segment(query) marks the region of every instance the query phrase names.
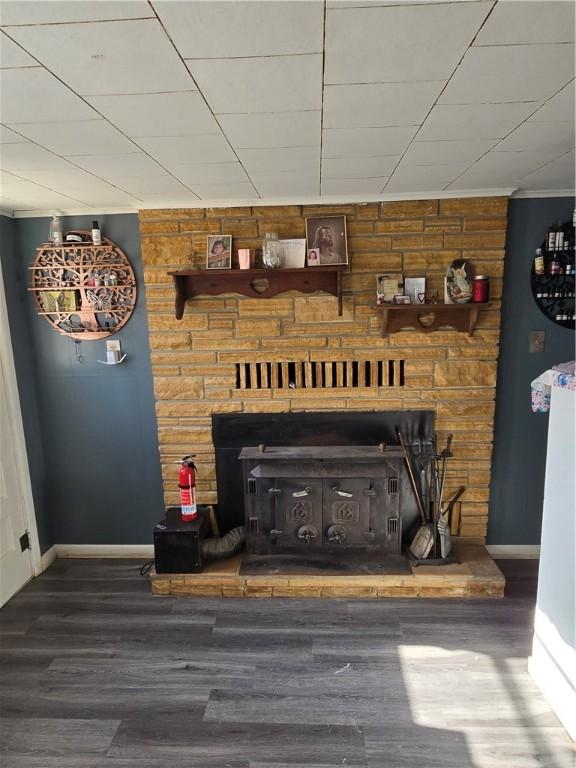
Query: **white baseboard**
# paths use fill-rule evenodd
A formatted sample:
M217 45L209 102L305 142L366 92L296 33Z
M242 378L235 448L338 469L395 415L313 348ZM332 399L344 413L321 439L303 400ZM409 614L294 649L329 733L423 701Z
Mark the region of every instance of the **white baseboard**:
M56 557L61 558L121 558L152 559L154 556L154 545L71 545L59 544L52 548L56 550Z
M58 555L57 554L56 546L53 546L41 555L40 562L40 570L38 575L46 570L56 559Z
M540 545L487 545L486 548L490 555L496 559L539 559L540 555Z

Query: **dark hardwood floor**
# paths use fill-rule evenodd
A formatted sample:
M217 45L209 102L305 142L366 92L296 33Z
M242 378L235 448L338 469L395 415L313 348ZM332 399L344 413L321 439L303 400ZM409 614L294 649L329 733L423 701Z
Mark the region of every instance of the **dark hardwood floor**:
M570 741L527 673L536 585L534 562L500 562L508 578L508 593L504 600L357 600L205 599L153 597L136 561L58 561L0 610L0 767L7 768L334 768L567 768L576 765Z

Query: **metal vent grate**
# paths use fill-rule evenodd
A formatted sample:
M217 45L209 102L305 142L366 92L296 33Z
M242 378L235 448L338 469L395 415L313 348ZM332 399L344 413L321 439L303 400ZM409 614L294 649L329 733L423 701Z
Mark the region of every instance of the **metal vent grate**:
M388 535L397 535L399 530L399 517L389 517L387 527Z
M404 360L368 360L364 361L272 362L236 363L236 389L245 390L286 389L294 388L303 389L329 389L345 387L354 388L381 387L404 387Z
M249 520L249 531L251 535L258 535L259 531L259 518L255 517L250 517Z
M257 495L257 480L254 478L248 478L247 483L247 491L249 495Z
M394 477L390 477L389 479L388 477L388 494L397 494L398 492L398 478Z

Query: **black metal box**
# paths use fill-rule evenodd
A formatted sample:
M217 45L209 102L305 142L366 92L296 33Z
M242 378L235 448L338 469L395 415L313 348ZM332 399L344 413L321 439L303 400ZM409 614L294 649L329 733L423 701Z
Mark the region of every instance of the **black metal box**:
M166 517L155 526L153 532L156 573L194 573L201 572L203 568L203 563L201 543L203 538L209 534L209 517L207 507L198 505L198 518L191 522L185 522L181 520L179 507L167 508Z

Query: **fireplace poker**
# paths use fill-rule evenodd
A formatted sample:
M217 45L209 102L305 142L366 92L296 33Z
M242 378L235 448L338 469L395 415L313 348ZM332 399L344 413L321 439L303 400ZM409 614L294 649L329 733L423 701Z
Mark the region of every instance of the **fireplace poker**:
M402 449L406 463L409 477L416 500L420 515L422 520L422 524L426 524L428 520L421 495L418 489L411 459L409 455L403 435L401 431L397 430L398 439Z

